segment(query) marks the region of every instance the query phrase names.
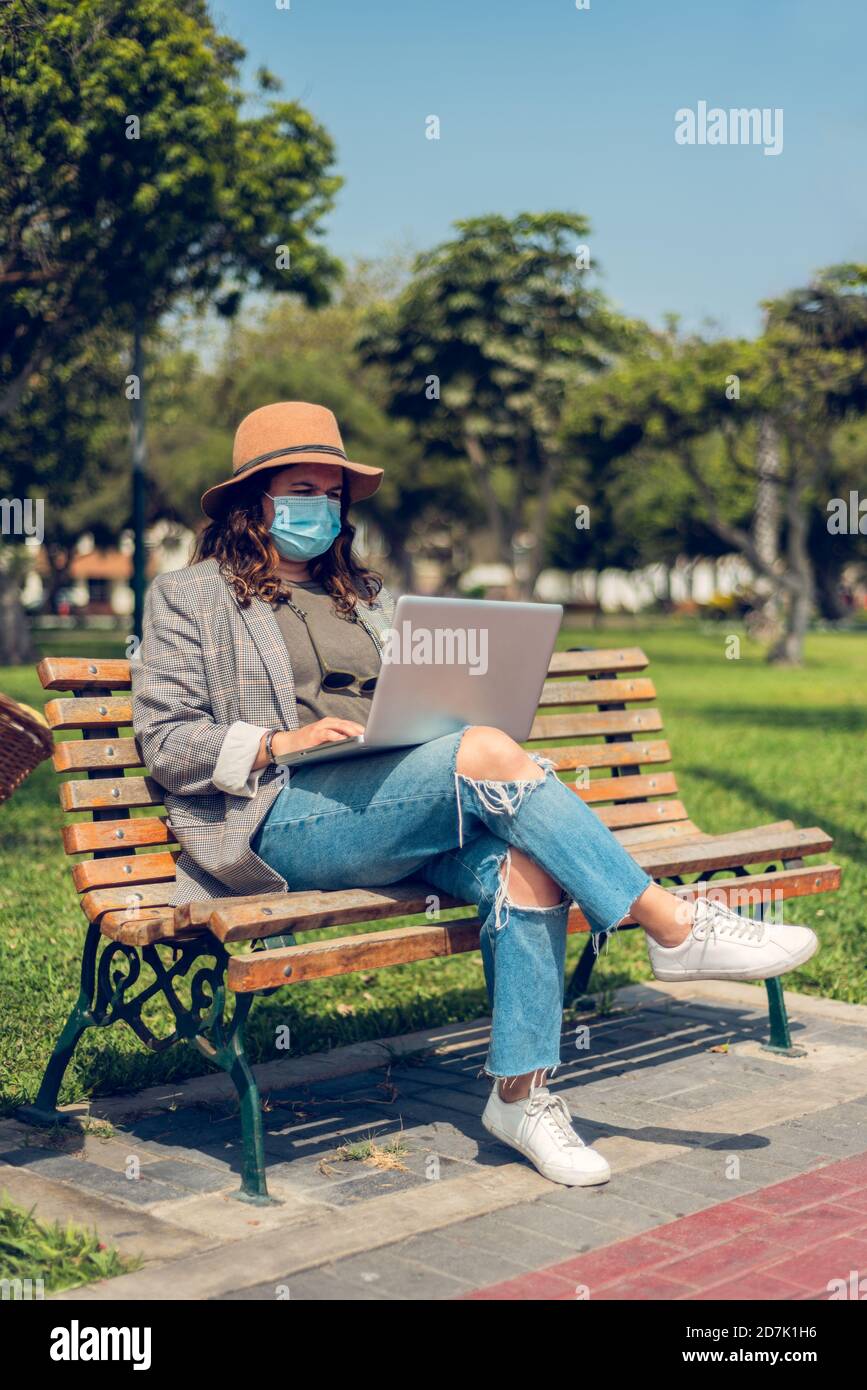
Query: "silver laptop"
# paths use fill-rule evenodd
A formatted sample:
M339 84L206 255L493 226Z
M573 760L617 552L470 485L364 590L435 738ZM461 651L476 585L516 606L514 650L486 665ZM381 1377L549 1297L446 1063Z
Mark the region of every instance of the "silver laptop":
M479 601L449 598L406 596L399 598L391 628L384 640L383 660L363 735L283 755L276 762L291 766L367 754L386 749L421 744L475 723L499 728L521 743L529 735L564 611L559 604Z

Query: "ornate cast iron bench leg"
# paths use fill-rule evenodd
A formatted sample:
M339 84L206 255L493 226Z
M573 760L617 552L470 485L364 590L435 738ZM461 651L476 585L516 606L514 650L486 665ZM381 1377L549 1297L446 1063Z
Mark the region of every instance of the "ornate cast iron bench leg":
M96 1021L92 1016L91 1007L94 998L96 960L100 937L99 927L92 922L88 928L82 958L79 996L57 1041L43 1076L34 1104L20 1107L16 1116L27 1123L44 1126L67 1123L73 1118L67 1113L57 1109L57 1100L64 1075L80 1038L87 1028L95 1025Z
M806 1056L806 1049L792 1044L781 978L776 977L765 981L768 999L770 1031L769 1041L762 1045L764 1050L781 1053L791 1057Z
M228 952L212 936L203 937L162 949L172 951L173 959L167 966L154 944L140 949L110 940L99 955L100 932L97 924L89 925L82 961L80 994L52 1053L34 1105L21 1107L17 1113L23 1121L43 1126L69 1122L71 1116L57 1109L57 1099L65 1072L81 1034L89 1027L107 1027L118 1021L125 1021L149 1050L160 1053L180 1041L192 1042L212 1062L230 1075L238 1094L243 1141L241 1183L237 1199L260 1204L273 1203L266 1185L261 1107L257 1085L244 1051L243 1030L255 996L235 996L232 1016L226 1017ZM174 1031L164 1038L154 1034L143 1016L143 1009L151 1000L163 997L174 1018ZM208 956L214 962L197 970L189 979L190 1002L188 1007L176 992L175 983ZM145 963L154 979L130 998L126 997L138 983Z
M768 1042L763 1045L763 1050L779 1053L792 1057L801 1057L807 1055L806 1049L792 1043L781 976L765 981L769 1010L770 1033ZM805 862L801 859L782 860L784 869L803 867ZM760 903L757 914L762 920L765 916L764 903Z

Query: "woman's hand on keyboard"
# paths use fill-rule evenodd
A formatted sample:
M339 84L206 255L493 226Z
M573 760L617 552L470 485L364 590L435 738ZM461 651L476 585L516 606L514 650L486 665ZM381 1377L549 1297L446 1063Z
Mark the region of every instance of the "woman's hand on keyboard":
M272 750L275 757L345 740L363 734L365 726L355 721L333 717L325 717L297 730L277 732L272 739Z

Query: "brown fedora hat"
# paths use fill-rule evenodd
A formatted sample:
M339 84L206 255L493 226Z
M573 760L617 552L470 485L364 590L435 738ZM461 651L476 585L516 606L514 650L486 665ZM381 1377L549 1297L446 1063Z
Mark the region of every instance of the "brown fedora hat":
M208 489L202 497L201 505L205 515L217 518L231 500L233 488L259 472L307 462L335 464L346 472L350 502L356 502L373 494L380 485L384 469L354 462L347 459L336 418L328 408L305 402L279 402L256 409L242 420L235 434L231 478Z

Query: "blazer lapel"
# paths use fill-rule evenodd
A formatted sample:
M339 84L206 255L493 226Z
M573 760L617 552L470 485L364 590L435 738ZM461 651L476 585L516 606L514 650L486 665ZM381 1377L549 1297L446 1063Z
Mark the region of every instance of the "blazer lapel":
M372 637L381 653L383 648L384 638L391 624L394 605L388 594L384 603L382 595L386 591L381 591L378 607L370 608L360 605L357 611L359 621Z
M267 671L273 690L276 705L280 712L284 728L297 728L297 713L294 680L287 650L273 611L269 605L257 598L253 598L247 608L238 607L248 632L257 648Z

